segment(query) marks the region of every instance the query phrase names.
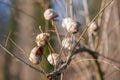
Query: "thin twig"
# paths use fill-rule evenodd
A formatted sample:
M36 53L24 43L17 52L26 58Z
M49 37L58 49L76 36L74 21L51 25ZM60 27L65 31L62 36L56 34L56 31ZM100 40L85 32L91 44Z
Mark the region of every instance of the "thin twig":
M74 19L73 8L73 2L74 1L70 0L70 14L72 19Z
M99 35L95 36L95 40L94 49L96 51L98 47L99 43L99 36L97 36Z
M49 51L54 53L55 52L49 41L47 41L48 46L51 51ZM42 26L39 26L40 32L44 33L43 32L43 31L41 27Z
M9 40L20 50L25 54L26 53L24 49L23 49L16 43L14 42L16 41L14 41L9 37L10 33L7 37L6 44L7 44ZM6 38L6 35L5 36ZM5 46L6 48L6 45Z
M78 41L76 45L72 50L70 55L68 57L67 61L63 64L55 71L52 72L47 75L50 76L55 76L60 74L62 70L66 69L69 64L70 64L72 56L73 56L74 52L74 50L78 44L82 37L87 31L88 28L92 22L96 20L98 16L102 13L104 9L110 5L113 0L112 0L100 11L99 12L94 18L87 26L80 36ZM98 56L93 56L96 57Z
M47 30L47 32L55 32L55 30Z
M89 22L91 23L88 23L83 31L80 36L76 44L72 50L71 53L75 52L74 51L74 50L83 36L85 35L83 34L86 34L88 29L92 22L94 22L101 13L111 4L113 0L111 0L102 10L101 8L101 12L100 10L97 15Z
M24 49L23 49L19 46L10 38L8 38L13 44L25 54L26 53Z
M10 31L9 33L6 40L5 44L5 48L8 44L8 41L11 33Z
M54 26L57 37L60 45L62 44L60 36L57 25L56 24L52 19L51 21L52 25Z
M116 61L116 60L110 58L98 53L98 52L93 51L87 48L83 47L84 48L79 49L74 52L75 54L79 52L88 52L92 55L93 55L97 58L99 56L100 56L106 59L116 63L120 64L120 61Z
M65 0L66 12L66 17L68 17L68 0Z
M51 54L53 63L54 63L54 59L52 53L54 53L55 52L53 48L49 42L48 40L47 43L50 53ZM40 25L39 27L40 30L43 34L43 31ZM45 58L48 62L47 57L45 57Z
M49 42L47 41L48 46L50 49L53 54L55 52L53 48Z
M117 66L114 64L110 62L104 60L92 59L82 59L80 60L79 60L71 64L71 66L80 62L87 61L92 61L96 60L100 62L102 62L108 64L112 66L117 70L120 71L120 70L119 66Z
M39 29L42 34L43 32L43 31L40 25L39 24Z
M19 61L22 63L23 63L33 69L43 74L44 75L46 75L46 73L42 70L36 68L23 60L14 54L9 51L3 46L0 44L0 46L5 52L14 57Z
M63 80L63 73L61 73L61 79L59 80Z
M65 44L66 46L66 40L65 43L61 48L59 53L62 53L62 51L64 47ZM69 33L67 33L64 38L68 38L67 37Z

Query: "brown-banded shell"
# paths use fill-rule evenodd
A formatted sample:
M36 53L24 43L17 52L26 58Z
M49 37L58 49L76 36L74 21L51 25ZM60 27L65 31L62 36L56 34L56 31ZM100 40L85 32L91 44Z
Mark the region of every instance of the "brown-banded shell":
M48 33L41 33L39 34L38 34L35 40L35 41L38 47L39 46L45 46L47 41L49 41L50 34Z
M51 65L56 66L59 64L60 60L60 55L55 53L51 53L53 54L49 54L47 58L48 61Z
M64 38L62 41L62 45L64 48L68 50L72 50L76 43L76 42L73 38L67 37L68 38Z
M29 59L32 63L37 64L39 64L42 58L43 51L43 47L37 47L39 46L35 47L31 50L30 56L29 54Z

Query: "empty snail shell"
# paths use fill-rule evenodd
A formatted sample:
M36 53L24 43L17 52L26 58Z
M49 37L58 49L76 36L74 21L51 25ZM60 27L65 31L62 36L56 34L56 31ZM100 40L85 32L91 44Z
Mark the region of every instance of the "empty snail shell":
M68 50L72 50L76 43L76 41L72 38L66 37L68 38L64 38L62 41L62 45L64 48Z
M60 55L55 53L51 53L53 54L49 54L47 58L48 61L51 65L56 66L59 64L60 60Z
M46 20L50 20L55 18L59 16L58 15L53 9L47 9L44 13L44 17Z
M75 21L71 18L68 17L68 18L63 19L62 23L62 27L66 29L68 32L73 33L77 33L79 31L79 27L82 25L80 23Z
M35 42L36 42L38 46L45 46L46 45L46 41L49 41L50 34L48 33L42 33L38 34L35 40Z
M95 21L92 23L91 24L89 27L88 32L94 35L97 35L97 30L98 32L99 27Z
M39 64L42 58L43 50L43 48L41 47L34 47L31 51L30 56L29 54L29 59L32 63L37 64Z
M72 18L68 17L69 18L64 18L62 21L62 27L65 28L69 25L67 24L73 21Z

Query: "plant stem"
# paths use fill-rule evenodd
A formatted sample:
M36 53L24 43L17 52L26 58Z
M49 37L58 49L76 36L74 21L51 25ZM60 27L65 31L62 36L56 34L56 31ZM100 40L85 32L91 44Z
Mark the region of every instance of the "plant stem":
M46 73L42 70L36 68L30 64L26 62L19 57L9 51L3 46L0 44L0 46L5 52L14 57L19 61L22 63L26 64L26 65L35 70L45 75Z
M74 19L73 10L73 2L74 1L70 0L70 14L72 19Z
M54 26L57 37L60 45L62 44L60 36L56 23L52 20L51 21L52 25Z

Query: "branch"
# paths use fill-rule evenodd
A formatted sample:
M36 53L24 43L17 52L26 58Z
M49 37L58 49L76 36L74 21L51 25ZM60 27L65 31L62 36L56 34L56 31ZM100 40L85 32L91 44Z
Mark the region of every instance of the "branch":
M43 75L47 74L42 70L38 69L26 62L14 54L9 51L3 46L0 44L0 46L5 52L14 57L19 61L22 63L23 63L33 69L43 74Z
M92 21L86 25L86 27L80 36L76 44L72 50L70 55L68 57L67 61L60 66L57 70L52 72L47 75L48 77L60 75L63 70L66 69L69 64L70 64L72 56L76 53L78 52L75 52L74 51L79 42L82 38L83 36L87 31L87 30L92 22L96 20L99 15L105 10L105 8L109 6L113 0L111 0L102 10L98 12L98 13L94 18L93 20L92 18ZM83 49L79 49L79 52L84 52L85 51L89 53L91 53L89 54L93 56L93 58L97 59L98 56L97 55L93 55L93 53L97 53L88 49L82 48Z
M99 54L99 53L91 50L84 47L85 48L81 48L75 51L74 54L74 55L77 54L82 52L86 52L90 54L94 59L97 59L99 55L100 56L101 56L111 61L113 61L117 63L120 63L119 61L112 60L112 59ZM51 77L56 76L60 75L62 71L66 69L69 64L70 64L72 56L73 56L73 54L70 54L66 62L61 65L57 70L47 74L47 76L50 76L48 77L52 76ZM100 67L98 61L97 62L96 60L95 65L98 65L95 67L97 67L100 74L101 75ZM101 78L101 80L102 80L102 79Z
M83 31L80 36L76 44L72 50L71 53L72 55L74 51L79 42L82 38L84 35L85 34L86 34L88 29L91 24L92 23L96 20L99 15L111 4L113 0L111 0L105 7L101 9L98 13L90 22L91 23L88 23Z
M65 4L66 12L66 17L68 17L68 0L65 0Z
M90 56L94 57L92 58L96 60L93 62L93 65L96 71L96 79L99 80L103 80L103 76L102 73L99 62L97 60L98 56L94 55L95 52L86 48L82 48L80 51L81 53L81 51L86 52L89 54L90 54ZM75 53L79 53L79 50L78 51Z
M52 25L54 26L57 37L60 45L62 44L59 32L58 28L55 22L53 21L55 20L51 20Z
M54 53L55 52L52 46L48 40L47 42L48 46L50 50L50 52ZM43 31L41 27L42 26L39 26L40 32L43 33Z
M103 55L98 53L99 52L96 52L84 47L85 48L81 48L75 51L74 53L76 54L80 52L87 52L91 55L94 56L95 60L96 59L100 56L110 61L120 64L120 62L112 59Z
M70 0L70 14L72 19L74 19L73 8L73 2L74 1Z

